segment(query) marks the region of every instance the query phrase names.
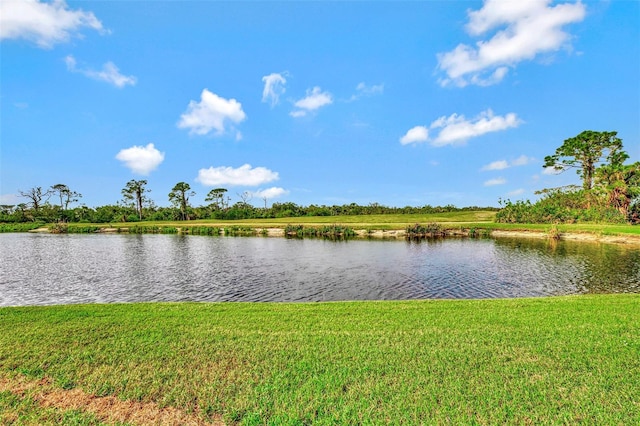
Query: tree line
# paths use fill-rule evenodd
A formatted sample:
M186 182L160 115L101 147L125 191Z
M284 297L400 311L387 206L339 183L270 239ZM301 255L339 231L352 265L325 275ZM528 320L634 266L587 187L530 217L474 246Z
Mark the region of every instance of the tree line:
M624 164L630 157L623 149L623 144L616 131L610 132L584 131L578 135L568 139L551 155L545 157L544 167L559 173L569 170L575 170L582 181L582 186L573 185L557 188L543 189L535 193L542 196L537 202L523 201L514 202L501 200L502 209L497 213L496 220L500 222L525 223L560 223L587 222L640 223L640 162Z
M115 204L91 208L84 205L72 208L83 196L64 184L55 184L48 188L36 187L18 193L26 201L15 205L0 205L0 222L81 222L91 223L132 222L144 220L164 221L206 219L232 220L237 219L386 214L424 214L471 210L498 210L495 221L507 223L556 223L587 222L640 223L640 162L625 164L629 156L616 132L585 131L574 137L566 139L553 155L546 156L543 167L560 172L575 169L582 182L582 186L570 185L566 187L543 189L535 193L541 196L537 202L500 200L501 208L471 206L462 208L450 206L390 207L374 203L364 206L354 203L342 205L315 205L303 206L290 202L274 203L269 208L264 198L264 208L250 205L251 193L245 192L237 195L240 200L232 204L227 188L214 188L207 193L204 206L192 206L190 200L195 194L187 182L178 182L168 194L169 207L159 207L148 197L147 180L130 180L121 191L122 199Z
M341 205L314 205L303 206L292 202L274 203L268 208L264 198L264 207L256 207L249 203L252 196L249 192L237 193L239 200L231 205L232 199L227 188L214 188L206 194L205 205L193 206L189 200L196 194L187 182L178 182L168 194L169 207L157 207L150 197L147 180L129 180L121 191L122 199L115 204L101 206L93 208L83 205L71 207L80 202L82 195L63 184L57 184L48 188L36 187L18 193L26 201L15 205L0 205L0 222L27 222L36 221L48 223L59 222L101 223L136 222L145 220L164 221L207 219L227 220L315 216L362 215L385 214L423 214L475 210L498 210L493 207L483 207L473 206L461 208L452 205L438 206L425 205L421 206L390 207L375 203L360 205L353 203Z

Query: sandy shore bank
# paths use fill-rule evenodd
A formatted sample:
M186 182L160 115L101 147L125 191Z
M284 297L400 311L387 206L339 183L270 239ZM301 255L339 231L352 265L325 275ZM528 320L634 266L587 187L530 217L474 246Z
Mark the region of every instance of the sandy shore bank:
M599 233L580 232L572 233L563 232L559 234L559 240L594 242L634 245L640 245L640 235L603 235ZM547 239L551 237L548 233L540 231L516 230L489 230L487 235L493 238L524 238ZM360 229L355 231L357 237L364 238L395 239L404 238L408 235L404 229L394 230L372 230ZM255 227L257 234L270 237L285 237L285 232L283 228L269 228ZM449 229L445 230L446 236L459 237L464 237L469 236L469 230L457 229ZM127 228L102 228L97 232L102 233L108 233L127 232ZM34 233L48 233L51 231L46 227L42 227L34 230L28 231Z

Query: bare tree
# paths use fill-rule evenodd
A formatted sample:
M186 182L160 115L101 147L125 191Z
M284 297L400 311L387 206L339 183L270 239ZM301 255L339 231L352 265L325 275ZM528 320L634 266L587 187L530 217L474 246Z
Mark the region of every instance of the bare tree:
M47 202L51 195L51 190L42 191L42 187L33 187L26 191L19 191L20 196L29 200L29 205L34 211L38 212L42 205Z
M237 193L241 200L244 205L247 205L248 203L252 198L252 194L248 191L244 191L243 193Z

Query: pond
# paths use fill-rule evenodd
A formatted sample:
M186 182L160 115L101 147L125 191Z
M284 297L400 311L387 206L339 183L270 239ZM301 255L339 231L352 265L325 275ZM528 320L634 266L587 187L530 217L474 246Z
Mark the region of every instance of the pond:
M442 298L496 298L620 292L640 293L640 248L614 245L528 239L485 239L453 238L420 241L291 239L259 237L211 237L168 235L62 235L17 233L0 235L0 306L157 301L261 301L298 302L352 300L388 300Z

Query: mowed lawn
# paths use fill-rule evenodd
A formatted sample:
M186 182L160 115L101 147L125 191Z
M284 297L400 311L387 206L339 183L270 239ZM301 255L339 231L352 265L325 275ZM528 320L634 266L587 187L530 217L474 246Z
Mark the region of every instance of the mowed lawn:
M552 298L496 300L306 303L162 303L0 308L0 379L48 377L58 389L80 389L95 395L114 395L121 399L156 403L190 412L202 419L223 419L226 423L260 424L640 424L640 295L588 295ZM37 419L38 410L11 392L0 392L0 412L19 417L23 411ZM73 419L84 414L73 412Z
M547 224L520 224L494 223L496 212L484 210L472 210L429 214L401 214L367 215L315 216L258 219L230 220L219 220L211 219L184 221L150 221L102 224L70 224L70 227L118 227L123 228L141 226L174 227L178 228L200 226L209 226L222 228L243 227L256 229L269 228L284 228L289 224L313 227L319 227L333 224L347 226L355 230L404 230L409 226L416 224L440 223L445 229L468 229L472 228L496 230L531 231L548 232L555 227L559 232L574 233L589 233L605 235L640 235L640 227L626 224L605 224L595 223L561 224L557 225Z

